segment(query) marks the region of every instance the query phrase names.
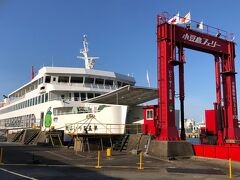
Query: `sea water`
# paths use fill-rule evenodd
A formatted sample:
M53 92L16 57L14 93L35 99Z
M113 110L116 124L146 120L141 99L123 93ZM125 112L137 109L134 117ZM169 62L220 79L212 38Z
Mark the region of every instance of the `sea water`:
M200 139L198 138L186 138L186 141L190 142L192 144L200 144Z

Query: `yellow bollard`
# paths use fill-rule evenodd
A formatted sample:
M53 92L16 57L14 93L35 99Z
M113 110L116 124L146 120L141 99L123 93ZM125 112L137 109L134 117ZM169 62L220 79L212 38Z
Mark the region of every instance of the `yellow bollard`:
M3 159L2 161L3 157L3 148L0 148L0 163L3 163Z
M232 161L230 157L229 162L229 178L232 178Z
M144 169L142 166L143 162L142 164L142 150L139 155L140 157L139 164L139 168L137 169L142 170Z
M98 150L98 162L96 168L101 168L100 163L100 150Z
M111 153L111 148L107 148L107 152L106 150L107 154L107 157L110 158L112 154Z

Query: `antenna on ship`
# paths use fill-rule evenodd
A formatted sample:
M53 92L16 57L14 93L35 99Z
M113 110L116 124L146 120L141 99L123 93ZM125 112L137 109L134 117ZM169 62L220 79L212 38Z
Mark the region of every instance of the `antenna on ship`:
M89 57L88 54L89 49L88 48L87 36L85 33L83 36L83 49L80 49L80 55L82 54L83 56L77 56L77 58L84 59L85 63L85 68L88 69L93 69L95 62L96 59L99 59L99 57Z
M31 79L34 79L35 76L34 71L34 66L32 66L31 71Z

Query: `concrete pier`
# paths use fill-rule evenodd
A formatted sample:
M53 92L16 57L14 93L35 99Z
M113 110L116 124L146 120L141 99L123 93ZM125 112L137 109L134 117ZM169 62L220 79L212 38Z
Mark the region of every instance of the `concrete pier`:
M165 158L180 157L190 157L194 155L192 146L189 142L183 141L164 141L152 140L149 147L148 153L149 155L161 158Z

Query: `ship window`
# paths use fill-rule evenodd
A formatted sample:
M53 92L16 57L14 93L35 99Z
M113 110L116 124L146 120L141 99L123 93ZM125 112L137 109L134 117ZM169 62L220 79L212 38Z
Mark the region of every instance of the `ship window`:
M86 93L81 93L81 101L87 100L86 99Z
M96 97L101 95L102 94L96 93L95 96Z
M83 77L71 77L71 78L70 82L73 83L83 83Z
M32 99L30 99L30 106L32 106Z
M121 87L122 83L123 82L117 81L118 88L119 87Z
M46 93L45 96L45 102L48 102L48 93Z
M45 79L45 83L50 83L51 81L51 76L46 76Z
M147 115L146 113L146 119L149 120L153 120L153 110L151 108L150 110L146 110Z
M113 85L113 80L105 80L105 85Z
M38 80L38 84L42 84L43 82L43 77Z
M128 83L123 82L122 86L130 85Z
M41 96L38 96L38 104L42 103L41 102Z
M30 100L27 100L27 105L29 108L30 104Z
M94 94L92 93L87 93L88 99L90 99L94 97Z
M94 78L85 77L85 83L89 83L90 84L94 82Z
M95 84L98 84L103 85L104 83L104 79L96 78L95 80Z
M56 81L56 77L53 77L53 81Z
M74 101L78 101L79 99L79 93L74 93Z
M39 98L35 97L35 102L36 106L38 103L38 99Z
M58 82L67 83L69 82L69 77L67 76L59 76L58 81Z
M44 94L42 94L41 99L41 103L44 103Z

